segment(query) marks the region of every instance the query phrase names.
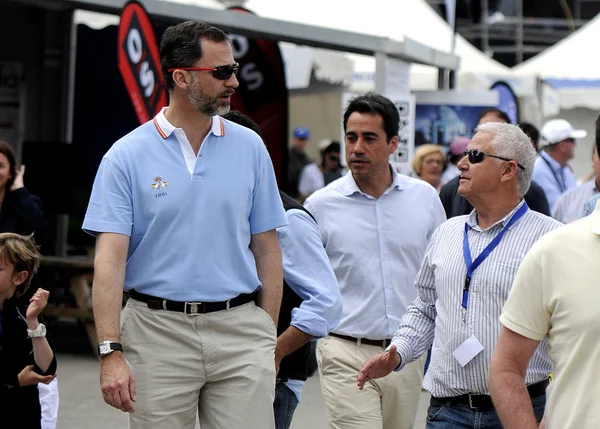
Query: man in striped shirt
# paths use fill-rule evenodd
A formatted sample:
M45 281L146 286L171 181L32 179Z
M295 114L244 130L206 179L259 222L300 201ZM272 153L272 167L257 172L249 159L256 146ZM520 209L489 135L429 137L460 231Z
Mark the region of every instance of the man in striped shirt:
M438 228L431 239L415 283L419 294L401 321L388 350L368 360L358 376L358 387L393 370L400 371L432 346L431 362L423 385L432 395L427 420L427 428L502 428L490 397L486 379L492 353L501 329L499 318L519 264L529 249L541 236L560 226L559 222L528 208L523 198L529 187L536 154L528 138L518 127L509 124L489 123L480 126L458 166L461 171L459 191L475 208L470 215L451 218ZM536 416L539 422L544 414L545 392L551 367L546 351L546 344L542 341L528 366L526 382Z

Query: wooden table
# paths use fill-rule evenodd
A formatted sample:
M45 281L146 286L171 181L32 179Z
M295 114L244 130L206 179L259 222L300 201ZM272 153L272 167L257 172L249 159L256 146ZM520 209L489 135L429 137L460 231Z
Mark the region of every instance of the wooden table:
M47 268L61 272L69 278L71 295L73 295L75 302L75 307L66 308L48 305L42 314L47 316L64 317L74 317L81 321L84 325L93 351L97 350L98 342L94 321L92 306L93 259L94 258L88 257L68 256L64 257L56 256L44 256L41 261L41 269Z

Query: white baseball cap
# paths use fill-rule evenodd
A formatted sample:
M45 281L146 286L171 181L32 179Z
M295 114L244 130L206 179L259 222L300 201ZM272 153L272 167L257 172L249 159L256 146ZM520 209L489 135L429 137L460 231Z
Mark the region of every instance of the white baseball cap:
M568 121L561 119L555 119L549 121L543 126L541 134L542 134L541 147L546 146L560 142L570 138L577 139L585 138L587 135L587 130L575 130Z

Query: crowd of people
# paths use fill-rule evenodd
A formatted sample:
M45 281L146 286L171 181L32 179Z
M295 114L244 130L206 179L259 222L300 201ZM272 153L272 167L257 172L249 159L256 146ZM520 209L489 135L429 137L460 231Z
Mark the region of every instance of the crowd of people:
M94 184L82 229L96 238L93 304L99 343L101 392L106 403L129 414L129 428L194 429L197 415L202 429L239 427L289 429L307 379L318 369L330 429L412 429L422 387L431 394L426 428L591 429L600 426L593 408L597 356L595 307L598 282L592 266L600 257L600 124L597 120L592 174L579 186L569 165L575 143L586 135L563 119L548 120L540 132L530 124L511 124L507 114L495 108L483 111L473 137L456 137L447 150L429 143L416 148L411 175L400 175L388 160L398 147L399 113L393 101L371 92L351 99L343 115L344 151L348 172L342 170L340 141L324 140L318 144L320 159L312 164L305 151L311 135L307 127L294 128L286 192L280 190L258 125L240 112L230 111L231 97L238 85L231 44L223 31L205 23L189 21L167 28L160 43L161 65L171 100L154 118L117 141L103 157ZM50 293L30 286L41 257L33 238L44 223L40 200L23 188L24 167L17 167L11 146L0 142L0 398L14 427L47 429L55 426L57 362L39 318ZM130 297L122 309L122 291Z

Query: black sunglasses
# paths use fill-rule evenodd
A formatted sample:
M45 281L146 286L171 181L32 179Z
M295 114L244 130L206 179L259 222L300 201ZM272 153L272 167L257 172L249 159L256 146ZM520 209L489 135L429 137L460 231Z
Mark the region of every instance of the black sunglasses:
M213 68L197 67L185 67L169 68L167 71L170 73L176 70L197 71L211 71L214 78L220 80L225 80L229 79L233 74L237 75L239 68L239 64L235 63L236 64L218 66Z
M486 153L476 149L468 150L464 151L464 156L467 156L470 163L473 164L481 163L484 159L486 155L487 156L505 161L509 162L514 160L507 158L491 154ZM523 166L518 163L517 162L517 166L523 170L526 170Z

